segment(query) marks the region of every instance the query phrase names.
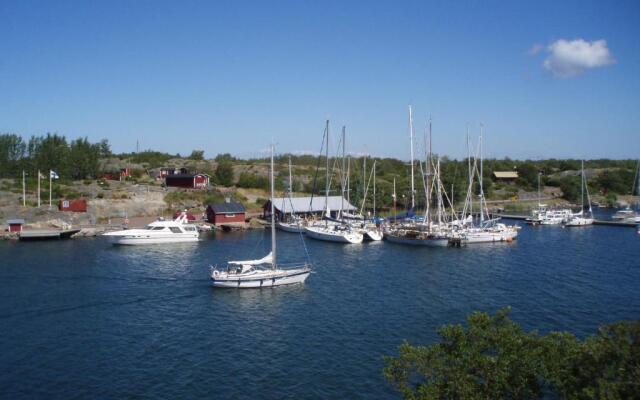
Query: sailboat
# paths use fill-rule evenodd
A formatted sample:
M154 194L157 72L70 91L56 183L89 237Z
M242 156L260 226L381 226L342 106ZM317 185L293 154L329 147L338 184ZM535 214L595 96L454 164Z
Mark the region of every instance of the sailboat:
M271 252L261 259L256 260L234 261L229 261L226 270L219 270L215 267L211 267L211 279L214 287L225 288L256 288L280 286L294 284L303 283L311 272L311 265L308 261L286 269L280 268L277 263L277 245L275 227L275 208L273 202L271 202ZM271 198L274 199L274 149L272 144L271 149L271 169L270 173L271 189Z
M518 228L515 226L507 226L506 224L498 222L501 218L490 218L483 188L483 174L482 129L479 140L479 149L480 167L478 172L476 161L470 175L470 181L467 198L468 203L472 205L472 198L471 193L473 181L472 177L477 173L480 193L480 202L479 207L480 219L478 227L473 225L473 217L469 218L467 225L463 227L462 233L462 243L467 244L483 243L502 242L510 242L518 237ZM485 221L485 214L489 219Z
M579 212L571 216L565 224L568 227L572 227L592 225L594 221L590 198L588 191L588 187L586 184L586 178L584 172L584 161L582 161L581 178L581 208ZM588 207L588 214L585 216L584 212L585 206L584 202L585 196L586 191L586 195Z
M325 208L323 220L308 225L304 228L306 235L314 239L333 242L355 244L362 243L364 239L363 234L344 221L331 219L328 199L330 187L329 170L330 172L329 159L329 122L327 119L325 128L326 144L326 179L325 202ZM344 186L344 178L342 183Z
M293 196L292 181L292 174L291 157L289 157L289 185L288 196L283 197L282 202L283 200L282 209L284 215L285 206L285 202L288 201L291 203L292 208L289 220L285 221L278 220L276 224L277 228L283 231L293 233L304 233L304 226L306 223L306 221L295 214L295 210L293 209L292 194Z

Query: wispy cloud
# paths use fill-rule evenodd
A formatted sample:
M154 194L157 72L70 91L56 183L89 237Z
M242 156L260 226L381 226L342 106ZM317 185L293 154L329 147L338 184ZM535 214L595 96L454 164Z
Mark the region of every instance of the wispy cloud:
M543 64L544 68L551 72L556 78L570 78L581 74L586 70L606 66L615 63L615 61L607 46L607 42L603 39L590 42L580 39L570 40L561 39L552 43L546 47L548 55Z

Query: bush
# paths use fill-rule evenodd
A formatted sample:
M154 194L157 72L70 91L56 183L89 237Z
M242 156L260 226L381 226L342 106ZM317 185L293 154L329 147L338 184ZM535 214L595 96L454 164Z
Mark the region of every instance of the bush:
M467 317L467 328L460 325L447 325L437 329L442 342L427 346L415 346L405 343L399 346L399 357L385 357L384 376L401 391L406 399L457 398L610 398L620 399L637 397L638 367L640 363L640 321L620 322L602 327L596 334L582 341L567 332L552 332L545 336L525 332L508 318L509 308L500 310L495 316L477 312Z

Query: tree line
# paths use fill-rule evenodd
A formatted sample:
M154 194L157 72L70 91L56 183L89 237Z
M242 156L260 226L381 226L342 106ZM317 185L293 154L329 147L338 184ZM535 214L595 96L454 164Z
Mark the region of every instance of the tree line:
M38 169L46 176L49 170L55 171L62 179L70 179L75 180L91 178L96 178L100 175L99 164L100 159L112 155L108 141L104 139L97 143L90 143L86 137L68 141L66 137L53 133L40 136L33 136L26 142L21 136L14 134L0 134L0 177L7 178L20 178L23 171L34 177Z

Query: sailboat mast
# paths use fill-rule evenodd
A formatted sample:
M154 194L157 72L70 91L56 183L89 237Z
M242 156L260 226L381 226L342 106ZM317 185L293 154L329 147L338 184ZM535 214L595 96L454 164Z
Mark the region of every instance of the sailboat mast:
M480 132L480 137L479 142L480 150L479 148L480 158L480 174L479 178L480 190L480 223L482 224L484 220L484 215L485 203L483 187L483 154L482 149L483 149L482 145L483 135L483 126L481 123Z
M344 125L342 128L342 165L341 174L344 176L346 168L345 165L345 158L346 154L345 147L346 149L345 142L345 137L346 139L345 132L346 128ZM345 179L344 177L342 180L341 178L341 202L340 217L342 218L344 208L345 188L346 184Z
M432 150L432 127L431 116L429 119L428 144L428 153L426 159L427 166L426 187L426 220L428 228L430 229L431 220L430 209L431 190L430 185L431 166Z
M289 156L289 195L290 199L292 196L292 166L291 157Z
M271 148L271 166L270 173L271 195L271 227L272 261L272 269L276 269L276 242L275 221L274 212L275 214L275 209L273 200L275 195L274 174L274 146L272 143Z
M373 216L375 219L376 211L376 161L374 158L373 169Z
M469 127L467 124L466 131L467 150L468 154L468 166L469 182L469 186L472 192L473 178L473 172L471 166L471 152L469 131ZM471 197L469 203L469 215L470 213L472 219L471 220L473 223L473 197ZM467 216L463 216L464 219Z
M327 140L325 156L326 154L326 178L325 201L325 216L327 217L331 217L328 215L329 207L328 203L329 191L329 120L326 120L326 140Z
M414 176L414 132L413 125L412 108L409 104L409 119L410 141L410 152L411 174L411 209L415 208L415 199Z
M394 218L394 223L395 223L397 218L396 203L396 179L394 175L393 182L393 194L392 196L393 200Z
M584 160L581 160L581 215L584 211L584 187L585 183L584 166Z

